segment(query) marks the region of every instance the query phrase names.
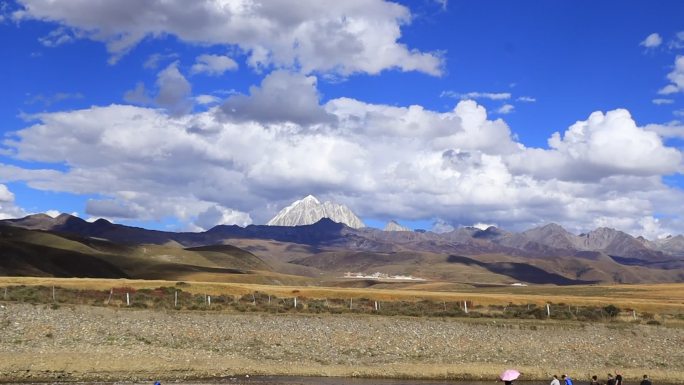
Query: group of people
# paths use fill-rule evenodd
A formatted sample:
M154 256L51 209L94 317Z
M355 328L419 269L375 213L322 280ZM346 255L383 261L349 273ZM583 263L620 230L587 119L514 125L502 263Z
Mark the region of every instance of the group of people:
M609 372L608 377L605 383L600 382L597 376L593 375L590 382L590 385L623 385L623 379L622 375L616 372L615 377ZM573 381L570 377L565 374L563 374L560 381L557 375L553 375L550 385L573 385ZM640 385L653 385L648 375L643 375L643 379L640 383ZM563 383L560 383L562 379Z

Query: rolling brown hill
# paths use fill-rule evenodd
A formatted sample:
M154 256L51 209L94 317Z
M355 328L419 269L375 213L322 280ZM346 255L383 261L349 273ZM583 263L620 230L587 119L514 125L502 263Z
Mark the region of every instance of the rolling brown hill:
M487 229L461 228L442 235L430 232L388 231L367 228L353 229L325 218L314 224L301 226L217 226L205 232L181 233L158 231L120 225L101 220L91 223L63 213L55 219L43 214L1 221L2 235L0 239L0 274L10 275L118 277L180 279L191 277L209 280L256 280L280 282L297 279L313 283L335 281L346 271L417 276L432 281L480 284L508 284L516 282L563 285L596 283L684 282L684 251L679 251L680 237L674 237L668 242L651 242L611 229L601 228L587 234L573 235L554 223L520 233L512 233L493 227Z

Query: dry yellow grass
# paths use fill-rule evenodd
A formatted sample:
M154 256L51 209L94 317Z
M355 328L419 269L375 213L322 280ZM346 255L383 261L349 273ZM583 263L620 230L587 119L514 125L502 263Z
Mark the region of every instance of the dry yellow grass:
M453 291L434 291L424 290L418 285L415 290L374 289L370 288L342 288L311 286L283 286L236 282L187 282L191 284L182 289L197 294L224 295L242 295L255 292L260 292L283 297L328 298L368 298L380 301L393 301L402 300L409 301L425 299L440 301L471 301L478 305L530 304L563 303L573 306L602 306L610 304L626 309L634 309L638 311L680 314L684 313L684 284L612 285L575 286L569 287L543 286L483 288L465 288L451 287ZM74 278L0 277L0 286L19 285L34 285L55 286L67 288L107 290L114 287L153 288L163 286L174 286L178 281ZM433 289L440 287L433 285Z

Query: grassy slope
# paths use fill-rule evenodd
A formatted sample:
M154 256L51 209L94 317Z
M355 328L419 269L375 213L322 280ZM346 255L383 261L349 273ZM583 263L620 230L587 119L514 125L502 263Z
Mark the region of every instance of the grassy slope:
M35 276L125 278L245 282L287 284L304 284L308 282L307 278L275 273L271 271L271 266L260 258L236 247L225 245L186 249L180 248L173 245L145 245L133 246L117 244L103 240L58 235L41 231L34 231L17 228L0 227L0 275L25 276Z

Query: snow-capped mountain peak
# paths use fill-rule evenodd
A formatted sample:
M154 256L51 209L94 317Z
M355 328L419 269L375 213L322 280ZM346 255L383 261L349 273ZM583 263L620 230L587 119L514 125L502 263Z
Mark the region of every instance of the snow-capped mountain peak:
M309 195L304 198L296 201L283 209L266 224L273 226L295 226L312 224L317 222L323 218L328 218L336 222L341 223L353 228L361 228L366 226L347 206L328 201L321 203L315 196Z
M412 231L412 230L406 227L401 225L397 222L393 220L390 220L386 225L383 230L384 231Z

